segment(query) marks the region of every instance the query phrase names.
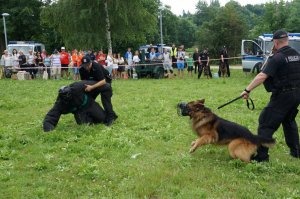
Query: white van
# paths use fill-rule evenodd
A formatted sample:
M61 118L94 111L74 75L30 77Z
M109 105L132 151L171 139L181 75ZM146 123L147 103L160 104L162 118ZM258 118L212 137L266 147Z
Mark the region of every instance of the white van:
M266 60L270 53L273 46L273 42L271 41L273 36L273 34L263 34L256 39L254 40L242 40L241 50L243 71L246 72L259 73L263 64ZM289 37L289 45L300 53L300 33L288 33Z
M38 43L34 41L9 41L8 48L9 54L12 54L13 49L15 49L19 52L21 50L23 51L24 55L29 55L29 50L31 50L35 52L40 51L38 52L42 52L43 49L45 49L45 45L41 43Z

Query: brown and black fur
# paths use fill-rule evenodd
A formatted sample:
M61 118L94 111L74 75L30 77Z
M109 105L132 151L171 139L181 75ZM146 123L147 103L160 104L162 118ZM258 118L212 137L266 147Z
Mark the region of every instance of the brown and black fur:
M225 62L220 62L220 67L219 65L220 69L221 75L224 79L226 77L227 73L227 68Z
M203 100L193 101L188 103L187 105L190 111L189 115L192 121L192 127L199 137L194 141L192 142L190 152L194 152L197 148L203 145L210 144L219 144L228 145L229 152L231 157L235 159L239 159L245 162L249 162L251 160L251 156L255 154L258 147L262 145L268 147L269 147L276 143L274 139L269 139L257 136L251 133L249 129L233 122L228 121L215 115L210 109L204 106L204 98Z

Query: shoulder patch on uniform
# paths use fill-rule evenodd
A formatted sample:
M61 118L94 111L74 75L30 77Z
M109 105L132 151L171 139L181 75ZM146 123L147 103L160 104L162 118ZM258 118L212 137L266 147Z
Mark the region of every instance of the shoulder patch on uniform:
M288 56L287 58L289 62L296 62L300 61L300 59L299 55L294 55L296 56Z

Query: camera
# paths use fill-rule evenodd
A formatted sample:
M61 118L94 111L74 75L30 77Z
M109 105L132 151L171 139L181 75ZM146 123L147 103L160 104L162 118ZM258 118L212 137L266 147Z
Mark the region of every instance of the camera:
M188 106L187 103L183 102L181 102L177 104L177 112L179 116L189 116L190 111L191 111Z

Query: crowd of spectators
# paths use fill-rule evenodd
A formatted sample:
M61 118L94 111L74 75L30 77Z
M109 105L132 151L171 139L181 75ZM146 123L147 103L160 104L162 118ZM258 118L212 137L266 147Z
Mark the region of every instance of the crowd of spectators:
M117 79L121 78L125 79L132 78L137 65L141 64L141 62L149 64L154 63L163 65L165 72L165 76L171 78L175 76L172 69L177 68L177 78L183 78L185 69L187 69L189 77L193 77L193 72L198 74L198 80L203 72L208 78L212 77L210 70L209 57L208 51L205 47L200 53L196 47L194 53L186 53L183 45L177 48L174 44L171 48L164 48L162 53L159 48L155 48L151 46L143 52L136 50L134 53L129 47L123 57L120 53L115 53L109 52L105 54L102 49L97 52L90 49L86 51L74 49L71 51L66 51L65 47L61 47L60 51L55 49L52 54L47 53L45 49L40 52L34 52L30 49L27 55L24 55L24 52L15 50L14 48L11 54L5 49L2 55L0 66L0 78L6 77L5 70L8 69L13 72L24 71L29 72L31 80L43 76L44 71L47 71L48 77L50 79L56 79L58 80L63 78L70 79L72 75L73 80L79 80L79 69L82 63L82 59L85 55L89 56L91 60L104 66L110 73L113 79ZM220 59L220 62L224 61L224 57L228 57L228 53L223 48ZM228 66L228 76L230 76L229 65Z

